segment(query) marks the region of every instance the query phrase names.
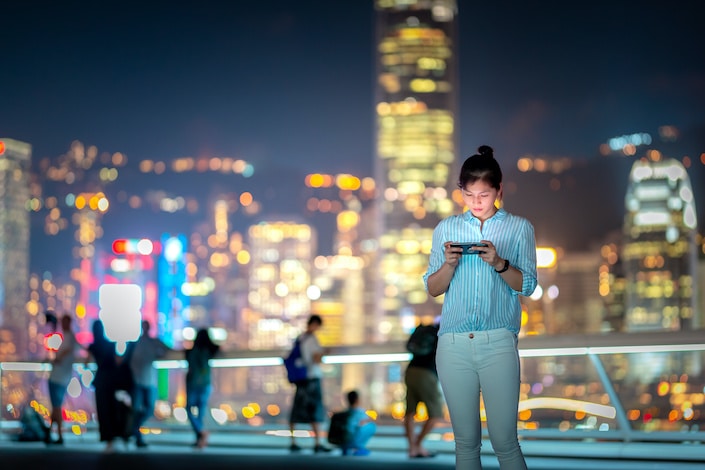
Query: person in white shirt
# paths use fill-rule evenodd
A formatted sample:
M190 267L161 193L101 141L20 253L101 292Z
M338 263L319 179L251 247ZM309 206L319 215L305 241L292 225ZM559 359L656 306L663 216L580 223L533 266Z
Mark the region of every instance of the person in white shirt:
M140 429L153 413L156 394L156 371L153 366L153 362L163 357L170 351L169 347L160 340L150 336L150 323L144 319L142 323L142 333L132 350L129 366L133 376L134 386L132 393L132 402L134 412L132 434L135 438L137 447L148 447L141 434Z
M45 440L46 444L63 444L63 429L62 406L67 388L73 375L73 364L80 346L72 330L72 318L68 315L63 315L61 319L62 337L62 341L52 362L52 368L48 380L48 384L51 406L50 424L46 431ZM52 428L56 428L58 439L53 441L51 438Z
M296 423L303 423L310 424L314 435L314 453L331 452L331 448L320 443L320 425L327 419L323 403L321 382L322 372L320 366L322 359L326 352L321 346L314 333L322 326L322 318L318 315L310 315L305 332L300 336L301 352L302 357L307 367L307 379L296 383L296 390L292 406L290 418L291 441L290 452L300 452L302 448L295 443L294 432Z

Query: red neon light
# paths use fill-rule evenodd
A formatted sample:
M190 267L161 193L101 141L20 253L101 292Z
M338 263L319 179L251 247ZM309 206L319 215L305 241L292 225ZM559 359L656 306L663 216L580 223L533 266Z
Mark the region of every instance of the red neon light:
M112 249L115 254L125 254L127 249L127 240L123 239L116 239L112 244Z

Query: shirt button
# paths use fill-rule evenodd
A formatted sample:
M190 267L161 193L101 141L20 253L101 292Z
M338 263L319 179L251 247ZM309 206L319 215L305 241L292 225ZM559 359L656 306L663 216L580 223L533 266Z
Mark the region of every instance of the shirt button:
M474 334L472 333L470 333L469 336L470 339L473 339L474 338Z

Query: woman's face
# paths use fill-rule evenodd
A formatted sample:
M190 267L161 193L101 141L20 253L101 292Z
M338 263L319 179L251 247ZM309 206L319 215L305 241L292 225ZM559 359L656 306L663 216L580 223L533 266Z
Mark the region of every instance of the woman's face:
M477 179L474 183L469 183L461 190L463 201L473 215L482 221L484 221L494 215L497 209L494 204L498 197L500 192L491 186L485 181Z

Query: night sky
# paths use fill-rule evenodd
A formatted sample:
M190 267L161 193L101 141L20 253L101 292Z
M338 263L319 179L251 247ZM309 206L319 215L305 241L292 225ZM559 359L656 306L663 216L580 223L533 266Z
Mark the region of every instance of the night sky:
M374 14L372 0L143 2L9 1L0 9L0 104L0 136L32 143L34 160L62 155L75 139L109 152L121 151L132 161L204 155L233 156L252 162L258 174L281 178L288 168L303 172L353 173L362 176L372 175L374 82ZM573 175L565 175L566 194L558 197L539 182L519 182L517 196L508 195L507 206L536 222L537 238L582 249L601 233L618 227L623 213L625 179L633 159L599 156L599 146L611 137L645 131L657 139L659 126L672 125L681 131L680 141L662 146L668 157L690 156L695 164L689 169L701 221L703 217L705 172L699 156L705 151L705 41L702 36L704 7L693 1L479 2L460 0L458 17L460 70L459 121L461 159L474 153L479 145L490 144L511 179L515 159L526 154L572 158L576 163ZM561 213L580 214L567 232Z

